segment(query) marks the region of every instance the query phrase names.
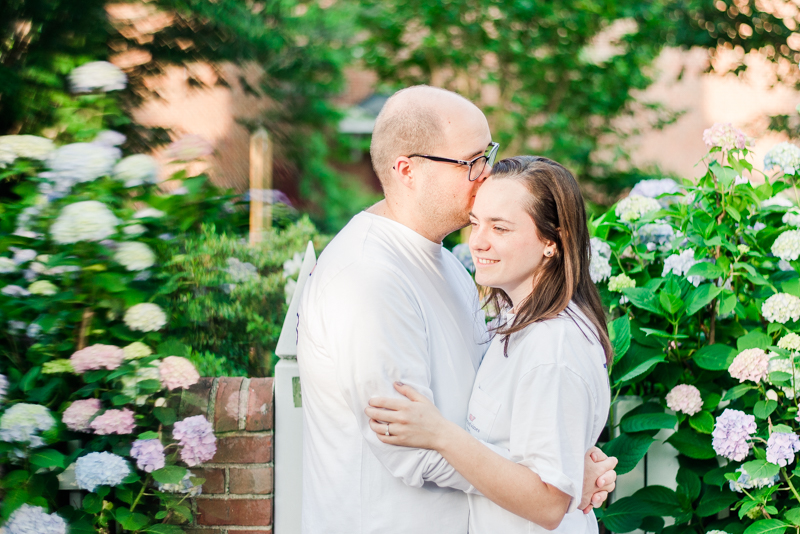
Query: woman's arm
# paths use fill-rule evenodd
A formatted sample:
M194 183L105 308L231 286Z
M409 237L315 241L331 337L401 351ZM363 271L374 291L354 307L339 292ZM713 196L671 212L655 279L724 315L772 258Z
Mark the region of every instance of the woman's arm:
M462 428L444 418L430 401L408 386L396 385L396 389L411 400L382 398L371 400L366 412L372 419L370 425L382 442L396 445L435 449L482 494L503 508L549 530L555 529L562 521L570 503L571 496L546 483L532 470L500 456L489 449ZM390 435L386 436L387 424Z

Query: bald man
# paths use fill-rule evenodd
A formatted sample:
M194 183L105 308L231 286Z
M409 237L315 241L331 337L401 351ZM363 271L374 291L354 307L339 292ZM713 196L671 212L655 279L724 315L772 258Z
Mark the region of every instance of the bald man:
M441 245L444 236L466 225L476 191L488 174L496 149L485 116L477 107L457 94L423 85L402 90L389 99L377 119L371 145L372 163L384 190L385 200L355 216L324 250L302 296L299 315L298 350L304 414L302 533L363 534L371 533L464 534L468 531L468 504L465 492L472 488L436 451L391 446L378 441L363 412L372 396L398 396L391 384L401 380L432 400L447 419L464 426L475 375L489 340L475 285L459 261Z

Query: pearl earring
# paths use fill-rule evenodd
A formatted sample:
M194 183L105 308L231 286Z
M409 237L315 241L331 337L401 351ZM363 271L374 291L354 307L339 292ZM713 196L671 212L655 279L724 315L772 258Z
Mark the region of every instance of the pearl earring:
M545 256L550 257L551 257L553 253L552 250L546 250L545 252Z

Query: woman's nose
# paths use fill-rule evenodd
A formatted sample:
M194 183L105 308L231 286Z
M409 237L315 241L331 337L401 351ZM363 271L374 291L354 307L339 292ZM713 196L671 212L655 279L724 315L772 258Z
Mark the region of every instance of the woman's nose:
M490 245L487 239L486 239L484 231L480 227L476 226L471 230L469 241L469 246L471 250L484 251L488 249Z

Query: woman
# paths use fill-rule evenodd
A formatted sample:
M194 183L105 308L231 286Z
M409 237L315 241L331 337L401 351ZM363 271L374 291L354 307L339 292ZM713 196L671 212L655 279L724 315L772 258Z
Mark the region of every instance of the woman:
M551 530L573 534L598 532L594 513L584 515L579 509L585 453L597 440L608 416L610 398L606 365L612 352L599 293L589 277L589 236L583 199L574 177L562 165L542 157L519 156L498 162L476 196L471 216L472 231L469 243L476 269L476 283L490 288L489 301L502 312L494 330L495 336L481 364L472 393L466 430L444 419L428 399L399 382L394 387L409 399L374 398L366 410L372 428L384 443L436 450L478 490L470 495L470 534L540 532ZM482 442L510 451L510 460L496 453Z

